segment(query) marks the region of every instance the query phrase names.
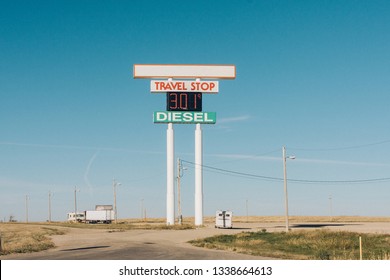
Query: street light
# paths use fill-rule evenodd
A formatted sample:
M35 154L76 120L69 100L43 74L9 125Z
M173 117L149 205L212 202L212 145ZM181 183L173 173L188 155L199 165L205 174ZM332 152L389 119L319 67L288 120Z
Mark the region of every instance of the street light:
M283 158L284 176L284 187L285 205L285 214L286 232L290 231L289 230L289 223L288 204L288 200L287 183L287 179L286 162L286 158L294 160L297 157L293 156L286 156L286 149L283 145Z
M117 210L116 195L116 187L122 184L115 181L117 180L113 179L113 184L114 200L114 209L115 223L117 223Z

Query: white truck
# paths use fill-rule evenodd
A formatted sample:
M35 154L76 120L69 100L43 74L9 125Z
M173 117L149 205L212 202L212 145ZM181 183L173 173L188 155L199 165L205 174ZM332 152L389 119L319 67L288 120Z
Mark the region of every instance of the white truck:
M71 213L67 213L67 218L68 222L84 222L85 218L85 212L77 212L77 214L76 216L74 212L69 212Z
M217 210L216 213L215 228L232 228L232 218L233 212L231 211L227 211Z
M87 210L89 211L85 211L85 223L92 223L90 224L99 223L103 223L110 224L114 219L114 210Z

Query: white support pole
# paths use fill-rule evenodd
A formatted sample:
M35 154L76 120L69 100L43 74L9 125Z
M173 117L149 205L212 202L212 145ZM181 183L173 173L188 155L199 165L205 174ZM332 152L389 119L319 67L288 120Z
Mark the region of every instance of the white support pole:
M175 186L174 179L174 132L172 123L168 123L167 132L167 207L167 225L174 225L175 215L174 187Z
M203 226L203 188L202 161L202 156L203 152L202 145L202 134L201 125L196 123L195 138L195 226Z

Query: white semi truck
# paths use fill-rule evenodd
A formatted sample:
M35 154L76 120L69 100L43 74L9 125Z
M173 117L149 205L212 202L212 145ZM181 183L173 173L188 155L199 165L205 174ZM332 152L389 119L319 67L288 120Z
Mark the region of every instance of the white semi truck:
M70 222L84 222L85 220L85 212L77 212L77 214L76 216L74 212L69 212L71 213L67 213L67 220Z

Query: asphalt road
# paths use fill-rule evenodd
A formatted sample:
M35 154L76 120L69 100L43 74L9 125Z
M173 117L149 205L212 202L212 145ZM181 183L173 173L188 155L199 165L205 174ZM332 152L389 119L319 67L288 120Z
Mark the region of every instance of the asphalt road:
M233 252L205 249L192 246L187 242L190 240L221 234L233 234L245 231L257 231L263 229L271 231L284 231L284 225L280 223L243 223L236 224L234 229L216 229L211 225L199 229L187 230L136 230L111 232L107 230L102 230L67 228L68 233L64 235L52 236L57 247L42 252L23 254L14 254L0 257L3 260L9 259L16 260L250 260L259 260L270 259L263 257L246 255ZM319 228L328 228L332 230L343 230L370 233L385 233L390 234L390 223L376 223L329 223L323 224L319 223L291 224L292 230L303 229L311 230Z

